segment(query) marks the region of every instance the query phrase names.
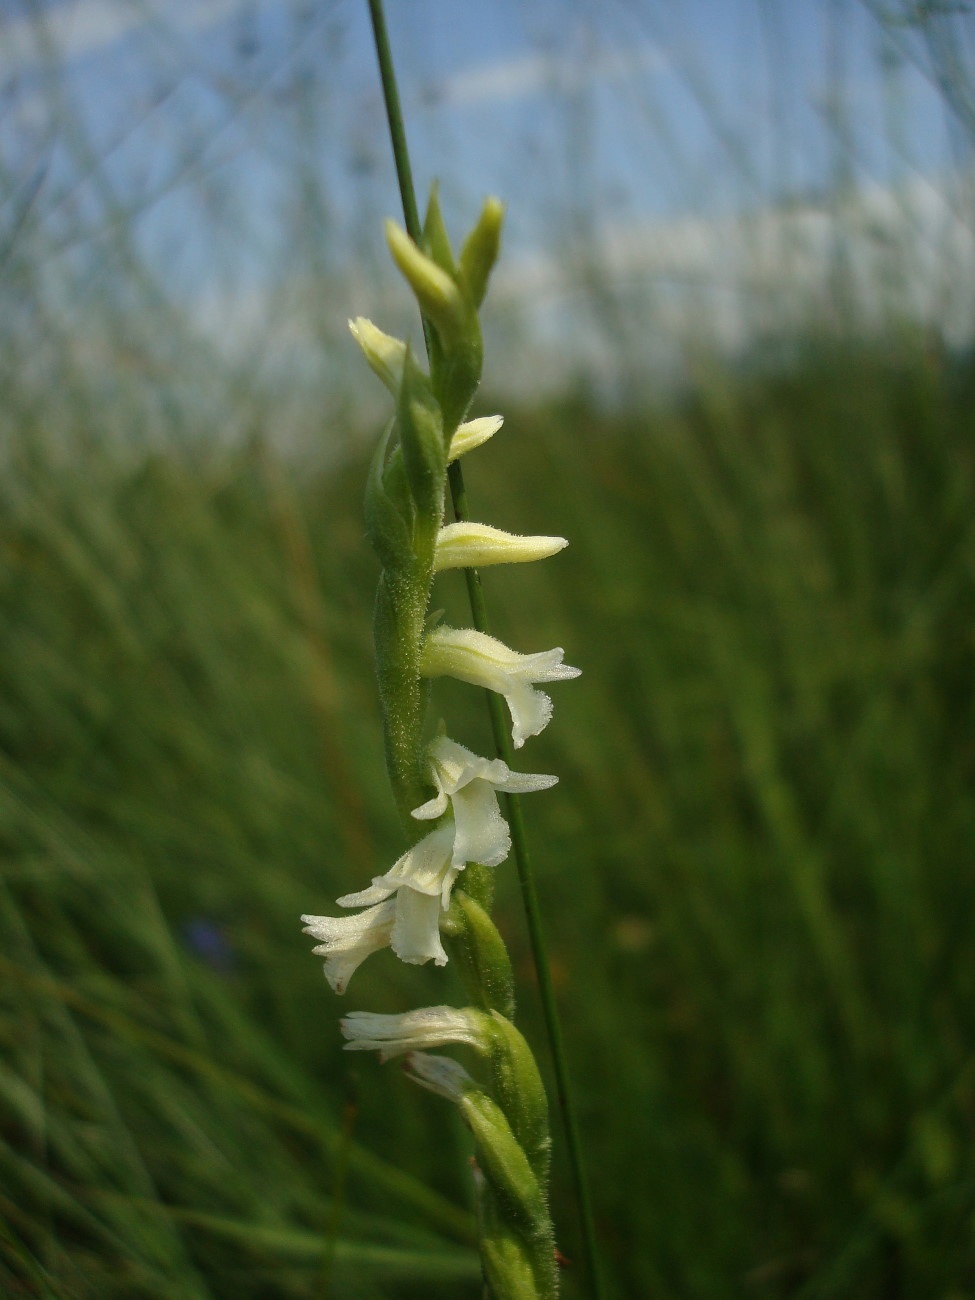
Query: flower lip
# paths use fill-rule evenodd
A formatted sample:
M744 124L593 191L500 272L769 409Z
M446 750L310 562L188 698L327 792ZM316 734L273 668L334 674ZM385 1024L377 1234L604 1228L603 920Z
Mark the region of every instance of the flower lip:
M365 958L389 944L396 919L396 903L391 899L351 916L338 917L302 915L301 920L305 923L303 932L322 942L311 951L325 957L324 974L337 995L344 992L352 975Z

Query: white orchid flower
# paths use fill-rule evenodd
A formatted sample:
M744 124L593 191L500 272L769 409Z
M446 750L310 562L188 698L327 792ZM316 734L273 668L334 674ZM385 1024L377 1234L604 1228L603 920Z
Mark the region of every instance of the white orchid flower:
M449 821L436 828L408 850L385 875L375 877L369 888L337 899L339 907L366 909L351 917L302 916L306 932L323 942L314 952L326 957L325 974L336 993L343 993L355 969L370 954L388 945L403 962L420 965L432 959L439 967L448 961L440 937L440 917L449 905L451 888L459 872L452 864L454 845L454 822Z
M420 674L430 677L445 675L496 691L505 697L512 718L512 737L515 748L521 748L526 739L540 733L550 720L553 711L550 696L534 688L534 683L571 679L580 675L580 670L562 663L564 651L560 647L534 654L520 654L494 638L472 629L455 629L440 625L427 633L420 659Z
M445 965L448 959L440 938L441 897L404 887L382 901L353 915L340 917L303 915L304 932L322 942L311 951L326 958L323 972L336 994L344 993L352 974L369 955L387 946L405 963L420 965L432 959L438 967Z
M448 463L452 462L468 452L477 448L490 439L503 425L503 416L495 415L474 419L460 424L451 438L448 451Z
M444 909L449 906L450 891L457 872L453 868L454 826L450 821L436 828L406 851L385 875L374 877L371 885L362 891L340 897L337 901L341 907L368 906L382 901L405 888L423 895L439 898Z
M417 1009L399 1014L383 1014L360 1011L351 1013L341 1020L341 1029L347 1039L346 1050L377 1050L383 1062L404 1053L454 1043L464 1044L482 1052L488 1050L490 1040L485 1026L486 1014L474 1008L458 1009L446 1006L437 1006Z
M445 815L449 805L452 810L454 834L451 867L458 871L470 861L489 866L496 866L508 856L511 844L509 828L499 809L497 792L526 793L546 789L558 783L555 775L515 773L501 760L490 760L478 756L445 735L439 735L427 748L430 775L437 792L436 796L411 812L417 820L432 820Z
M441 526L436 542L433 568L435 573L451 568L476 567L506 563L529 562L556 554L568 544L566 539L553 536L531 536L515 535L481 523L463 521Z
M322 942L312 950L315 955L325 956L324 974L336 994L343 994L353 973L367 956L389 945L393 928L396 922L396 901L390 900L352 916L341 917L302 915L303 932Z

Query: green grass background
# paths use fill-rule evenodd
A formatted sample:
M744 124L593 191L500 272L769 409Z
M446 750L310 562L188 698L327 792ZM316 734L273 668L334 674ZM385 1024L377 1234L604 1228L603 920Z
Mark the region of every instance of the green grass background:
M701 368L691 397L609 417L578 396L537 409L508 410L504 431L466 462L474 515L504 528L567 535L570 550L543 564L484 575L496 632L524 651L560 644L583 678L557 686L554 722L519 755L525 770L560 773L560 785L525 802L612 1298L958 1300L975 1295L975 943L975 706L975 384L972 372L908 337L882 348L812 340L774 374ZM330 993L297 918L360 886L401 850L383 767L369 635L376 566L362 535L360 504L366 453L331 471L307 469L260 437L230 451L175 436L138 453L98 436L97 411L77 403L56 435L27 404L8 401L0 512L0 1295L138 1300L144 1297L479 1297L465 1137L448 1106L369 1057L343 1055L336 1019L344 1007L390 1011L461 997L450 971L406 968L385 952L363 965L342 1001ZM511 863L499 868L498 921L513 947L525 1032L543 1042ZM459 739L486 746L486 711L476 691L444 683L435 699ZM563 1254L579 1256L561 1151L552 1192ZM463 619L461 580L442 576L436 602ZM571 1261L564 1294L583 1295Z

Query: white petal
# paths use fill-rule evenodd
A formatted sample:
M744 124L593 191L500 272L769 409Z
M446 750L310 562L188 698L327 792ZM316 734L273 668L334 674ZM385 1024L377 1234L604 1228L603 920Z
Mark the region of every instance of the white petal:
M453 885L464 865L459 866L452 866L450 870L446 873L443 881L441 893L441 907L444 912L449 908L450 904Z
M528 655L518 655L519 662L507 670L513 675L535 682L541 681L546 682L573 679L581 675L581 670L562 663L564 652L560 646L550 650Z
M553 713L553 705L550 697L545 693L535 689L527 683L517 682L505 696L512 722L512 738L515 749L519 749L523 746L526 739L538 735L547 725Z
M373 878L372 884L363 891L341 897L337 901L340 906L347 907L365 906L384 900L404 885L432 896L441 891L443 876L451 862L453 841L453 826L449 823L436 828L404 853L387 873Z
M437 796L412 811L411 816L419 820L432 820L441 816L446 812L448 805L448 794L442 790Z
M431 774L436 786L452 798L460 790L473 781L480 780L490 783L495 789L511 793L524 793L547 789L557 783L558 777L553 775L520 773L512 772L501 759L489 760L479 756L442 733L428 747L427 752L431 762ZM439 798L423 808L436 802L444 811L446 806ZM419 809L412 814L419 817Z
M553 707L548 696L532 689L532 683L571 679L579 675L580 670L563 663L563 651L560 647L528 655L518 653L494 638L473 629L456 629L441 625L430 631L425 638L420 660L420 671L423 676L448 675L495 691L505 696L512 718L512 736L516 748L520 748L527 737L538 734L550 719Z
M452 800L456 830L452 861L453 867L461 867L471 861L494 867L506 859L510 850L511 842L508 824L502 816L493 786L482 780L474 780L457 792Z
M346 908L354 908L370 906L389 898L395 891L395 887L388 887L382 884L383 877L377 877L372 884L364 890L342 896L336 900L337 905Z
M343 993L352 974L367 956L389 945L396 915L394 902L390 900L351 916L338 917L303 915L304 932L323 942L312 951L317 955L326 956L324 972L335 993Z
M535 792L550 788L558 783L558 777L554 775L521 773L516 773L509 770L509 774L504 782L497 783L496 788L507 793L524 793Z
M409 888L403 888L398 891L395 904L396 914L391 933L390 944L395 954L403 961L409 964L423 964L432 958L437 966L444 966L448 960L440 939L439 924L441 909L441 899L439 895L432 897Z
M385 888L398 889L404 886L421 893L433 896L441 893L444 876L451 864L454 835L454 826L448 822L437 827L406 852L385 876L377 878L374 883Z

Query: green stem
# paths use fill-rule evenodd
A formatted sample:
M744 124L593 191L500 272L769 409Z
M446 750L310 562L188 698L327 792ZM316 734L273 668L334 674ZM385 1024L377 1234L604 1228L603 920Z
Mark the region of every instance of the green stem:
M506 800L513 851L522 895L556 1085L557 1097L565 1134L571 1174L575 1189L591 1300L601 1300L602 1291L598 1265L592 1209L565 1060L560 1024L519 798L508 793ZM405 131L382 0L368 0L406 231L419 244L421 229ZM509 766L513 765L513 750L505 721L502 703L496 693L485 691L497 753ZM473 623L476 630L488 634L488 621L479 575L475 569L464 570ZM455 518L460 522L469 518L463 475L458 460L449 465L448 475ZM428 324L423 322L428 354L430 335Z

